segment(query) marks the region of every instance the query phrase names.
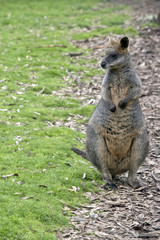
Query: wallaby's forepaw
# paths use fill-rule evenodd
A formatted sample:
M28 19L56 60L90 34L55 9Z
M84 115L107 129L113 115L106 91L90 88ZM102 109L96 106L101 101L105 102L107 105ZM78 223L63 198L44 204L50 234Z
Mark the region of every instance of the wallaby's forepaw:
M128 102L124 99L120 101L118 105L121 109L124 109L127 105Z
M118 189L115 183L111 180L105 183L107 184L104 185L104 189L107 190L117 190Z

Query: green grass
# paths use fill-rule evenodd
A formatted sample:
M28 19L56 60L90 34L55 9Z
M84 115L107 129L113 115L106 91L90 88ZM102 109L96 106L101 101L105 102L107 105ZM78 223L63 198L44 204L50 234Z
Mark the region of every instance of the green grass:
M142 25L141 24L141 28L150 27L158 28L159 27L157 23L155 22L150 22L152 21L148 22L147 22Z
M84 149L84 145L77 140L84 140L85 136L81 133L66 127L56 127L56 121L67 122L68 117L73 114L82 116L82 120L77 118L77 123L81 124L87 122L95 106L83 106L82 101L70 95L59 95L53 93L71 85L63 80L67 77L66 69L76 75L83 71L85 80L97 74L103 74L103 70L88 68L93 60L88 60L88 67L81 57L73 64L73 59L64 54L71 52L81 52L81 48L76 48L72 43L72 39L86 39L96 35L103 36L113 33L128 34L132 35L136 34L136 30L132 28L124 28L124 23L129 17L126 13L127 6L111 7L100 0L88 0L84 1L76 0L45 0L21 1L1 0L0 42L1 61L0 68L0 94L1 98L0 105L0 131L1 135L0 168L1 172L0 185L0 209L1 213L0 222L0 240L11 240L56 239L56 230L61 227L67 226L68 221L62 209L64 205L59 201L63 201L72 206L77 206L87 201L83 195L83 191L95 191L96 188L92 180L102 183L100 174L85 160L74 154L70 149L73 145ZM53 44L63 45L67 47L38 47L45 45L55 45ZM75 192L68 190L75 186L81 190ZM2 177L9 174L16 174L18 176ZM86 57L90 50L83 50ZM89 29L85 32L80 30L84 28ZM81 180L85 171L86 178ZM49 127L48 121L54 126Z

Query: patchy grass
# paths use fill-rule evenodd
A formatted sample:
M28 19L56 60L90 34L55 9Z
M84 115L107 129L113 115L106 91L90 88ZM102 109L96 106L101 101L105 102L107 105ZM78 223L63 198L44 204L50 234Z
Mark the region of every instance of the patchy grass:
M78 52L82 50L72 45L72 39L78 39L91 37L95 35L104 35L110 33L135 33L134 29L130 28L124 29L124 21L128 19L128 15L122 15L126 7L109 8L103 1L98 0L74 1L43 0L23 1L2 0L1 4L0 39L1 62L0 67L0 93L1 97L0 106L0 127L1 137L0 168L1 172L0 207L1 211L0 226L0 239L48 239L56 239L55 232L58 228L67 225L67 220L62 210L63 204L59 201L63 201L72 206L74 206L87 201L83 196L83 192L96 190L92 180L101 182L100 174L86 161L75 155L70 149L73 145L83 148L80 140L84 140L84 135L69 128L59 127L49 127L48 122L54 123L60 120L66 121L70 114L78 114L89 118L95 106L83 106L81 100L69 96L54 95L61 89L67 87L69 83L63 81L67 76L66 70L74 73L85 72L85 78L93 76L101 70L88 69L83 59L73 65L71 58L65 54L72 52ZM72 185L80 191L70 191ZM81 180L85 171L86 178ZM83 28L89 29L83 33ZM44 47L58 44L53 47ZM9 177L10 174L16 174Z
M124 35L129 34L132 36L134 36L138 33L136 29L134 29L131 27L123 28L120 26L116 26L118 25L111 27L108 28L107 26L106 28L102 27L98 27L98 28L94 30L89 32L85 32L77 33L74 37L75 40L81 39L85 39L92 38L95 36L100 35L110 35L111 33Z
M149 27L150 26L156 28L160 27L159 26L156 22L147 22L143 24L142 23L141 28Z
M144 23L141 25L141 28L149 27L158 28L159 26L157 20L157 15L155 14L149 14L145 15L145 16L143 20Z

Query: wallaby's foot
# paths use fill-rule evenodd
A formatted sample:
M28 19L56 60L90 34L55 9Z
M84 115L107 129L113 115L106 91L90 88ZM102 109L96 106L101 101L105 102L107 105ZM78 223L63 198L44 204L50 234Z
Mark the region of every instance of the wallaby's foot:
M136 180L129 182L128 180L128 184L135 189L139 190L139 191L144 193L148 190L147 189L146 187L141 185L138 180Z
M128 103L126 99L124 99L120 101L118 105L121 109L123 109L127 106L127 102Z
M141 187L141 186L140 182L136 179L128 178L128 183L132 188L137 189Z
M104 189L107 190L117 190L118 189L116 185L112 180L108 180L104 186Z

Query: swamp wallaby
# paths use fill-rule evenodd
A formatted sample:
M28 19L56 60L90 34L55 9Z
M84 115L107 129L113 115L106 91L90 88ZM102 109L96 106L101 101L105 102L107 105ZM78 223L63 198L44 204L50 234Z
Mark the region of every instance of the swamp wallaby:
M103 179L105 182L105 188L117 189L117 187L112 179L115 175L124 173L124 172L129 171L128 178L128 184L134 188L139 188L140 185L137 179L137 170L144 160L148 151L148 139L146 126L139 102L139 98L141 93L141 81L136 72L129 53L129 40L126 36L119 41L111 39L104 58L101 64L102 68L107 69L102 84L102 96L100 101L93 113L88 123L86 138L86 154L73 148L72 150L85 157L98 168L98 169L102 174Z

